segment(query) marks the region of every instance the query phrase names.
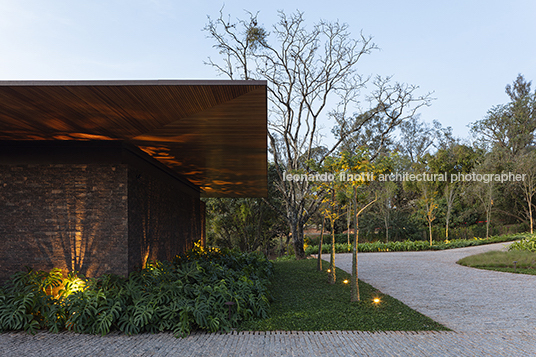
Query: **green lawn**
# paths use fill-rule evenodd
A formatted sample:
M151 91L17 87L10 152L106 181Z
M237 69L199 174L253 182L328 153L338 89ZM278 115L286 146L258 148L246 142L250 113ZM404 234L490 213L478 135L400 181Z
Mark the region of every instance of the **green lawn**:
M448 329L391 297L383 294L364 282L360 282L361 301L356 303L350 303L350 284L343 284L343 280L351 278L349 274L337 268L337 284L329 285L326 271L318 272L316 268L316 260L312 259L297 261L274 261L275 273L271 289L273 296L270 318L247 322L240 327L241 330L258 330L263 331L276 330L319 331L325 330L402 331L442 330ZM372 303L375 297L381 298L381 302L377 304Z
M466 257L458 261L458 264L471 267L483 269L507 272L536 275L536 252L513 250L508 252L500 251L493 251L474 255ZM514 268L514 262L516 263Z

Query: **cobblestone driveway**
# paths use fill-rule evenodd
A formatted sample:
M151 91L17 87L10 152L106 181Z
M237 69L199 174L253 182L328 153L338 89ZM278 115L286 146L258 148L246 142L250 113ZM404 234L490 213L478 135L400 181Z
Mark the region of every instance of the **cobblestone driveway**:
M52 334L44 331L32 336L20 332L0 334L0 356L283 356L536 356L536 313L533 304L536 294L536 276L517 275L479 270L458 266L454 263L464 256L484 251L502 249L504 244L492 245L434 252L374 253L359 254L360 278L381 290L454 330L450 332L378 332L374 333L354 331L300 332L283 332L215 334L196 333L184 339L174 338L170 333L148 334L129 336L113 333L103 337L70 333ZM344 269L350 269L350 254L338 254L337 265Z
M505 249L507 244L499 243L474 247L440 251L367 253L358 255L359 278L383 292L396 298L416 310L457 332L492 331L536 331L536 310L532 307L536 299L536 275L514 274L470 268L458 265L456 261L466 256L488 251ZM337 266L347 271L351 271L351 254L338 254L336 260Z

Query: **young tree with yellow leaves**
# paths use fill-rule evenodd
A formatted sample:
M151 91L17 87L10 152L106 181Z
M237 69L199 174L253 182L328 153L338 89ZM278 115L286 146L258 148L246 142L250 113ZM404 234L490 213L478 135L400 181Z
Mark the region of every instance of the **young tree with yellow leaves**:
M354 210L353 214L355 231L352 249L352 268L351 291L350 302L360 301L360 297L358 281L358 255L359 233L359 216L368 208L377 201L377 196L371 197L371 190L368 189L369 184L377 179L378 174L385 172L387 165L386 159L379 160L375 163L371 163L369 153L366 149L362 149L355 153L343 152L338 161L338 169L340 184L344 189L344 192L352 203Z
M336 193L337 187L337 182L331 182L330 193L323 201L325 205L322 213L329 219L331 227L331 234L332 238L331 241L330 264L328 272L328 278L330 284L335 284L336 280L335 248L335 222L340 216L340 208Z
M323 215L321 231L320 235L318 248L319 248L318 252L317 263L317 269L318 271L322 271L322 254L323 236L324 232L325 224L326 217Z
M359 216L376 201L377 197L371 198L371 191L367 186L376 179L378 174L385 172L388 167L388 159L378 159L375 164L371 162L368 150L360 149L355 153L343 152L337 155L330 156L320 165L310 161L309 165L319 172L332 174L333 180L325 181L319 181L316 186L318 195L324 194L322 201L323 206L322 213L330 220L332 231L332 240L329 279L330 283L336 283L335 246L334 223L341 216L340 209L344 202L352 202L355 231L352 252L351 302L360 301L358 281L358 256L359 230Z
M322 201L320 210L323 216L329 220L331 228L331 241L330 263L328 273L329 283L333 285L336 281L335 246L335 221L340 218L341 214L340 210L341 206L340 193L342 188L338 173L340 165L340 158L335 156L331 156L326 158L320 166L314 162L309 162L309 166L315 169L318 173L327 174L325 177L329 177L331 179L317 181L315 185L317 189L315 190L318 194L318 199ZM321 253L322 246L319 245L319 260Z

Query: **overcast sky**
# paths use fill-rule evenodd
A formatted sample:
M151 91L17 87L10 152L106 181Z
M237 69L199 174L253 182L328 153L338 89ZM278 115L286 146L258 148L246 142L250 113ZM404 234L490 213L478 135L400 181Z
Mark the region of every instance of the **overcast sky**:
M491 107L509 101L503 88L521 73L536 86L536 0L486 1L416 1L408 0L360 1L298 1L286 0L269 2L227 1L224 11L235 17L245 17L244 10L259 11L259 23L268 28L277 20L277 9L288 13L300 9L309 23L322 19L349 23L351 33L370 35L381 49L363 59L360 71L365 75L393 75L394 80L420 86L421 93L432 92L436 99L431 107L423 109L421 118L427 121L438 120L445 126L452 126L455 135L464 138L469 136L467 125L484 117ZM209 57L218 58L203 30L208 16L216 17L224 2L208 0L182 2L167 0L46 1L0 0L0 80L73 79L219 79L213 68L202 64Z

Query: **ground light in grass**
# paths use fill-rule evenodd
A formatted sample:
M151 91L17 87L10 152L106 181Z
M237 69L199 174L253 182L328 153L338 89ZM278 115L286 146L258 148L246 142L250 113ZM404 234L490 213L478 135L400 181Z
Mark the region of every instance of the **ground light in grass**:
M346 330L377 331L415 331L444 330L448 329L391 297L383 294L371 286L361 281L359 283L361 295L361 302L350 303L350 285L342 282L350 279L350 275L339 268L336 273L341 278L334 284L329 284L326 271L317 271L315 259L296 261L274 261L274 275L271 287L272 298L270 318L246 322L239 326L240 330L268 331L272 330L303 331ZM379 303L374 302L374 298L380 299Z

